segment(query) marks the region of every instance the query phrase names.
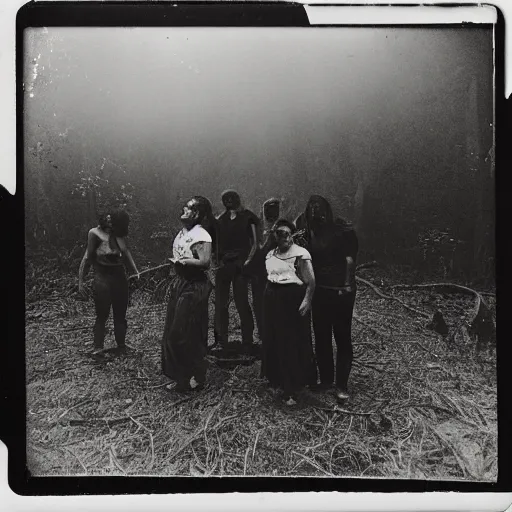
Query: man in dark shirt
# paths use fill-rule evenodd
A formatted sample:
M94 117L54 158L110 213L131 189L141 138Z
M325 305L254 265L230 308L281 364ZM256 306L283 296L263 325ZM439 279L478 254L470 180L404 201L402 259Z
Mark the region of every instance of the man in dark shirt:
M263 311L263 297L265 288L267 281L267 273L265 263L266 257L269 251L275 248L277 244L275 239L271 232L272 228L280 215L280 200L273 197L264 202L262 208L262 213L258 233L258 247L250 267L250 271L252 275L251 282L253 305L259 336L261 341L263 325L262 321Z
M316 357L321 380L320 389L330 389L334 384L334 368L332 338L333 334L337 346L336 369L336 395L339 400L348 399L348 380L352 365L353 353L351 335L351 325L356 293L355 268L358 249L358 242L356 234L351 225L341 219L334 220L331 207L327 200L321 196L314 195L310 197L306 210L296 221L297 228L304 230L304 240L311 255L316 281L316 287L312 311Z
M242 207L240 197L236 191L228 190L222 194L222 201L226 209L217 219L217 250L219 267L216 273L215 282L215 338L223 349L228 349L229 303L229 296L231 285L233 285L233 294L236 308L239 312L244 350L250 351L253 343L254 320L248 297L249 274L247 269L251 262L257 248L257 232L258 218L254 213Z

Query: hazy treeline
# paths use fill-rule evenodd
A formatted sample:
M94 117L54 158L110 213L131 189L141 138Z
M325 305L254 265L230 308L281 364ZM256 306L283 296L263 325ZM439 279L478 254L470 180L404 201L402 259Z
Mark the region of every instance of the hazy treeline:
M351 97L351 108L340 112L336 103L344 104L345 98L332 96L329 105L322 100L325 90L298 98L295 107L273 116L237 118L230 131L198 128L186 138L165 99L154 98L169 112L167 136L148 136L153 121L143 116L147 96L141 94L139 102L118 107L140 109L129 121L138 126L140 136L129 137L114 133L108 138L102 131L102 120L97 91L90 85L87 96L76 97L77 103L96 98L97 118L89 116L87 127L70 113L56 115L65 73L84 64L72 59L73 47L69 41L58 46L59 38L52 39L44 33L34 33L26 44L25 173L25 198L27 258L50 250L76 259L84 248L87 230L95 224L99 212L106 207L125 205L133 218L130 237L134 255L142 262L157 263L169 253L172 233L178 228L177 216L184 200L197 193L209 197L217 213L221 211L220 193L226 188L235 188L241 193L245 206L258 213L262 202L270 196L282 197L286 214L292 218L301 212L310 194L319 192L331 201L337 213L353 221L359 233L362 258L409 265L468 279L494 277L494 183L492 95L492 42L490 30L474 29L461 31L430 46L431 61L425 51L421 65L409 60L407 70L397 57L388 62L394 66L394 80L375 82L374 93ZM229 123L229 109L217 112L219 123ZM407 48L406 39L395 41L394 55ZM407 77L407 87L401 84L400 73ZM238 105L223 100L234 112ZM51 46L53 65L48 58ZM54 64L60 50L59 65ZM252 101L250 91L245 100Z

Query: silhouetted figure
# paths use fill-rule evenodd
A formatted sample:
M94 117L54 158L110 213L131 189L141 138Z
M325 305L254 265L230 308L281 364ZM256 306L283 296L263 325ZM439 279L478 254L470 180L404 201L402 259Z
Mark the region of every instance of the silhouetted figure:
M267 281L267 273L265 265L265 259L269 251L276 247L276 241L271 229L279 218L280 208L280 201L276 198L270 198L263 203L262 212L258 233L258 247L250 267L253 305L260 340L262 338L263 328L262 319L263 297L265 288Z
M441 312L438 309L434 314L432 320L427 327L432 330L440 334L444 337L448 335L449 331L448 327Z
M94 346L93 355L103 357L106 325L111 309L113 310L114 334L119 353L127 351L125 341L127 329L126 315L129 296L128 281L125 269L125 261L131 266L135 274L139 277L139 273L131 254L126 245L125 238L128 234L129 216L123 209L103 214L99 220L99 225L89 231L86 251L80 265L79 274L79 293L84 294L84 278L92 264L95 270L94 287L94 299L96 314L96 319L94 327Z
M297 228L304 230L304 241L311 255L316 281L316 289L314 297L312 314L315 337L315 349L320 378L319 389L330 389L334 384L333 335L337 346L336 367L336 396L341 400L348 398L348 380L352 365L353 353L351 334L352 317L356 294L355 268L358 249L358 241L355 231L349 223L341 219L335 221L330 204L326 199L318 195L311 195L305 211L296 221Z
M208 280L206 273L211 261L211 252L212 240L210 234L201 226L211 211L208 200L201 196L194 196L184 207L180 220L184 226L173 241L173 257L169 259L174 265L175 273L169 286L169 298L162 341L162 370L167 377L176 382L178 391L187 391L193 389L200 389L205 383L207 364L204 358L207 352L208 332L208 303L213 284ZM168 389L172 388L174 384L169 384Z
M251 351L253 342L254 321L248 297L248 286L250 277L248 270L257 248L257 226L259 221L256 215L242 206L240 196L234 190L227 190L222 195L222 201L226 210L217 218L217 243L218 267L215 278L215 337L222 349L229 349L228 341L229 313L229 293L232 285L235 305L240 317L242 336L243 351Z

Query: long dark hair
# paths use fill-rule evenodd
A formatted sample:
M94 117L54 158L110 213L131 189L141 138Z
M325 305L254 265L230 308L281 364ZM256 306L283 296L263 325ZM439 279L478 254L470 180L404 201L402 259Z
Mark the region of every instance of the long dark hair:
M333 210L329 202L325 197L316 194L310 196L304 213L300 215L296 222L297 226L303 233L302 238L308 247L311 242L311 233L313 225L312 218L312 210L314 204L322 206L325 214L325 220L318 234L323 243L327 243L335 236L341 232L353 230L353 225L346 219L340 217L334 218Z
M217 221L213 213L212 204L206 197L197 195L192 198L195 203L195 207L198 214L198 218L196 224L200 224L210 235L212 240L212 251L214 254L217 249Z
M110 227L109 224L108 217L112 215L111 214L110 212L102 212L99 216L98 223L100 228L104 231Z
M130 218L126 210L119 209L112 212L111 214L112 232L114 236L122 238L128 235L129 229Z
M306 222L309 228L312 224L312 209L314 204L318 204L323 207L326 215L325 224L327 226L331 226L334 222L334 218L332 208L328 200L322 196L318 195L311 195L308 201L305 212Z

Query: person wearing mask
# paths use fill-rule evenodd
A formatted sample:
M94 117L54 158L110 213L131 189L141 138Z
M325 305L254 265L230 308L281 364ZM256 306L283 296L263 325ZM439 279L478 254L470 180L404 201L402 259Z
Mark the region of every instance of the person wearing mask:
M311 254L316 278L316 287L313 303L312 313L316 356L320 378L319 390L329 390L335 386L335 394L340 401L349 398L348 381L352 365L353 353L351 334L352 319L356 293L355 271L358 248L358 240L352 225L343 219L334 219L331 205L323 196L313 195L309 199L305 212L297 218L296 227L303 230L307 248ZM337 347L336 364L336 379L333 355L333 335Z
M125 210L117 210L100 216L99 225L91 229L88 234L87 248L79 268L79 294L84 295L84 278L92 265L95 271L94 286L94 299L96 318L93 330L94 336L93 356L104 357L104 344L106 329L106 324L112 308L113 313L114 333L118 353L126 353L126 341L127 324L126 315L129 297L128 281L125 268L125 263L129 264L138 279L139 273L132 256L126 244L125 238L128 234L129 216Z
M276 240L276 247L267 254L265 262L268 282L265 289L263 303L263 336L262 359L262 376L267 378L271 388L280 388L283 393L283 401L290 406L296 404L298 394L303 387L316 383L316 370L311 338L310 313L315 286L315 278L310 255L308 251L294 243L293 236L295 229L294 225L286 219L280 219L275 223L273 232Z
M229 298L231 286L233 287L234 302L240 318L243 352L252 352L253 342L254 320L248 297L248 288L250 276L248 270L257 248L257 231L258 219L250 210L243 208L239 194L232 190L227 190L222 195L222 200L225 210L217 219L216 223L218 268L215 277L215 338L221 349L230 351L232 344L228 343L229 311Z
M212 239L207 230L202 227L211 211L211 207L207 199L201 196L194 196L185 205L180 219L183 226L173 242L173 255L170 259L174 266L175 273L170 283L168 304L162 342L161 360L163 373L172 381L167 387L168 391L174 388L180 392L203 388L206 379L207 365L205 358L207 352L208 332L208 303L212 285L205 272L210 267Z

